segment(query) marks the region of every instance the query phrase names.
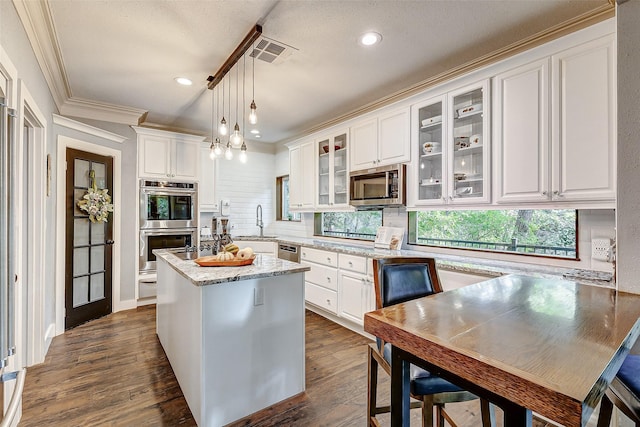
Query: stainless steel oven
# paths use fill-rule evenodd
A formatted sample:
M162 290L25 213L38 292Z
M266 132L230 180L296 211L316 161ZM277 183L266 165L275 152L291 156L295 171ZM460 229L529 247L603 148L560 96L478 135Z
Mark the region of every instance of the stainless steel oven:
M158 181L140 180L140 229L192 228L197 228L197 217L198 195L197 183L190 183Z
M139 265L140 275L151 274L156 273L156 258L152 251L155 249L161 249L176 248L195 245L197 241L197 228L177 228L173 229L144 229L140 230L140 238Z

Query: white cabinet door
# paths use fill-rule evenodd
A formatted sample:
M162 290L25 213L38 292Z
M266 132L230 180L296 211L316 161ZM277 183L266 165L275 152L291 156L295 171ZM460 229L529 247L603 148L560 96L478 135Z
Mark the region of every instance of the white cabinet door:
M171 173L171 154L173 148L171 138L168 137L143 135L138 138L139 150L139 176L143 177L158 178L164 179L168 178L172 178Z
M210 159L209 152L210 154L209 144L202 144L200 148L200 171L198 193L198 198L201 212L217 212L219 209L219 204L216 197L215 186L215 174L217 159Z
M321 210L343 210L349 207L349 181L348 154L349 146L348 135L349 133L347 129L334 132L324 137L318 138L315 144L315 150L317 162L316 177L316 192L317 196L315 206Z
M366 300L367 280L366 275L341 270L338 303L339 301L339 315L358 324L363 325L363 316L369 301Z
M490 202L489 183L490 179L489 160L491 143L489 129L490 105L489 80L484 80L448 93L447 100L447 106L449 118L447 139L446 143L449 156L448 161L448 187L447 202L457 204L478 204Z
M199 143L187 141L183 141L179 139L173 139L172 156L172 177L179 180L190 181L194 181L198 180L199 176L200 160L199 162L200 152L200 147Z
M314 209L315 194L315 155L313 142L309 142L301 146L301 163L302 167L300 173L302 180L300 199L302 209L309 211Z
M494 180L495 200L499 203L534 202L546 201L550 199L549 182L550 151L549 142L549 59L546 58L497 75L494 79L493 125L494 163Z
M303 182L301 158L301 146L297 146L289 149L289 210L294 211L301 207L301 197Z
M408 162L410 159L410 107L399 110L383 114L378 117L378 157L377 162L379 166Z
M552 119L552 139L554 162L552 177L553 198L558 201L589 200L614 200L616 193L616 153L615 88L614 36L610 35L569 49L552 56L553 77L552 86L552 105L557 108Z
M377 153L378 135L378 120L374 118L356 124L350 128L351 145L350 162L350 170L352 171L376 167L378 158Z
M315 191L314 178L315 180L315 151L313 142L309 142L290 148L289 155L290 166L289 173L289 210L294 211L308 211L313 210L314 205Z

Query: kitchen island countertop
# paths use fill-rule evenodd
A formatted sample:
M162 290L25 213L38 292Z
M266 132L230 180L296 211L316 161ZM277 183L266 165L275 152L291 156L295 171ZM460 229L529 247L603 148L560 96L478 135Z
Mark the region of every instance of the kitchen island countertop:
M181 250L169 249L158 249L153 252L156 256L165 260L170 266L194 285L199 286L227 283L229 282L270 277L302 272L309 271L309 267L297 263L291 262L267 255L263 254L257 254L253 264L247 266L235 267L201 267L192 260L184 260L175 255Z

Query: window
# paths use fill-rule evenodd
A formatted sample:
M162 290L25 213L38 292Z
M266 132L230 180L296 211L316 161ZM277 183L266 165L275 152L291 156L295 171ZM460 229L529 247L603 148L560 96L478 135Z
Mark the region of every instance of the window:
M289 212L289 176L276 177L276 220L287 221L300 221L300 212Z
M315 214L314 223L314 235L318 236L337 237L374 241L378 227L382 225L382 209L378 210L349 212L328 212Z
M440 211L410 212L409 217L409 244L503 252L512 252L529 255L539 255L563 258L578 259L576 239L577 233L577 210L497 210L477 211Z

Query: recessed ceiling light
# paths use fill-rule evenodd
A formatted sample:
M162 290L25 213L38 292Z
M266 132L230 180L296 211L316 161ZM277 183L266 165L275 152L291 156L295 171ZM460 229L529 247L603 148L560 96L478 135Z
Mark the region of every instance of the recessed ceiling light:
M178 84L188 86L192 85L192 81L189 79L185 77L177 77L174 79Z
M255 137L256 138L261 138L261 135L260 134L256 134Z
M369 46L374 45L378 43L382 40L382 35L376 32L367 32L360 37L360 43L365 46Z
M253 134L259 134L260 132L260 131L256 129L252 129L250 132Z

